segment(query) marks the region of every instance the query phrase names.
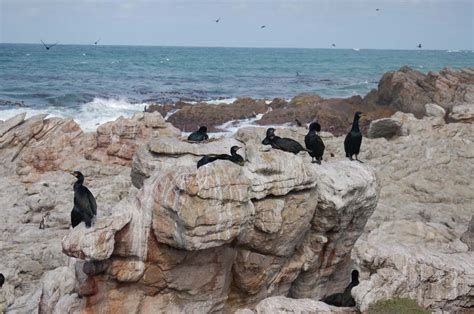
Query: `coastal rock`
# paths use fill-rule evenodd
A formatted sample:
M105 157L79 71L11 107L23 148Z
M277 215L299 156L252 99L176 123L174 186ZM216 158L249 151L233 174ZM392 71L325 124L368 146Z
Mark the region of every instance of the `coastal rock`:
M207 126L208 130L212 132L217 131L223 131L218 127L228 121L239 120L254 118L258 115L268 111L268 106L264 100L256 100L249 98L239 98L231 104L222 104L218 105L201 103L183 106L166 120L185 132L191 132L198 129L201 126Z
M6 312L6 310L10 305L14 303L15 296L14 295L14 287L12 286L7 282L0 288L0 312L2 313Z
M139 148L133 158L131 175L134 186L140 188L143 184L143 180L150 177L155 170L159 169L163 171L174 169L178 167L187 167L196 168L198 160L204 155L223 154L229 154L231 147L235 145L241 147L243 146L242 143L232 138L222 138L215 140L208 141L200 143L193 143L189 142L184 139L179 139L175 137L169 137L163 136L152 139L148 144ZM238 153L245 158L245 149L241 149Z
M114 121L108 122L98 127L96 136L97 148L87 156L88 159L99 160L109 163L115 163L121 165L130 165L133 157L139 146L145 143L150 139L154 137L165 136L179 136L181 132L170 124L165 122L163 118L158 112L150 113L145 112L136 114L131 118L125 118L121 117Z
M463 104L458 104L454 106L453 107L449 115L450 120L456 122L469 123L473 123L474 121L474 103L465 103Z
M112 254L114 247L115 240L114 235L119 231L130 221L131 217L128 215L123 215L121 216L115 216L107 218L99 219L92 227L88 228L82 223L72 230L62 241L63 252L69 256L84 259L89 259L97 261L108 259Z
M431 72L424 74L405 66L397 71L385 73L379 83L375 98L378 105L389 106L393 109L416 114L415 116L420 117L426 114L425 104L431 103L435 103L447 110L448 110L457 102L471 102L474 97L474 71L471 69L455 70L446 68L438 72Z
M461 236L461 241L465 243L468 247L470 251L474 251L474 216L473 216L470 221L468 227L468 228L465 233Z
M431 103L429 104L425 104L425 111L426 116L431 117L437 117L444 118L445 114L446 116L446 111L443 107L436 105L438 104Z
M5 121L0 122L0 138L2 138L4 134L5 134L12 129L23 122L25 119L26 113L21 113Z
M76 227L63 242L64 251L69 255L97 260L106 259L111 262L105 273L91 274L88 278L97 284L96 294L84 298L95 300L87 303L85 310L92 311L104 307L110 309L125 305L128 311L142 311L153 308L163 311L233 311L244 306L253 306L267 296L284 295L323 297L347 285L346 279L350 271L350 251L377 203L377 180L372 170L362 164L347 161L327 163L324 167L312 164L306 154L298 156L281 151L271 150L258 143L258 135L244 144L247 162L244 167L220 160L200 168L180 166L169 170L156 169L137 194L126 202L127 206L119 206L121 213L129 213L130 220L124 228L125 220L115 228L107 222L109 218L98 218L95 228L85 229L83 225ZM189 143L179 143L180 139L162 137L149 146L157 159L175 158L180 155L200 154L207 151L205 145L223 147L217 142L195 146ZM105 248L93 254L89 252L89 242ZM239 130L239 138L255 136L251 130ZM320 285L328 282L330 277L333 282L322 289ZM107 228L112 237L101 236ZM81 238L93 237L94 241L86 241ZM103 223L104 229L97 228Z
M392 118L385 118L372 121L370 124L367 136L371 138L378 138L382 137L388 139L398 136L402 135L403 131L402 130L402 126L400 122Z
M414 299L422 306L434 310L453 311L466 310L474 306L474 267L471 262L474 257L473 251L467 253L467 249L446 226L441 225L407 221L396 221L385 224L370 233L367 241L357 247L357 256L363 271L370 271L370 278L361 282L357 287L353 288L352 293L361 311L366 311L370 304L380 300L398 297Z
M263 300L252 310L250 309L245 309L237 311L236 314L250 314L254 313L259 314L288 313L335 313L355 313L357 312L350 308L339 308L325 304L326 303L309 299L293 299L281 296L276 297L270 297Z

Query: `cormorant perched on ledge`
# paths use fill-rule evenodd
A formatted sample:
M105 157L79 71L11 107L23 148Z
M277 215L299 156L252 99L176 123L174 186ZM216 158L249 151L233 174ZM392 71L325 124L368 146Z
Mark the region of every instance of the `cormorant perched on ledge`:
M5 281L5 278L3 274L1 272L0 275L0 287L1 289Z
M210 139L209 138L207 134L207 127L205 126L201 126L198 130L192 133L188 136L188 141L193 141L198 142L206 140Z
M338 307L354 307L356 304L354 299L351 294L351 289L359 284L359 273L357 270L353 270L351 274L352 279L349 285L345 289L343 293L336 293L329 296L323 299L323 302Z
M74 207L71 212L71 224L73 228L75 227L83 221L86 223L86 227L90 227L93 219L97 213L97 206L96 201L94 197L87 187L83 186L84 178L83 173L77 171L70 173L75 176L77 180L74 185Z
M355 159L358 160L358 155L360 151L361 141L362 143L362 134L359 128L359 119L361 118L362 112L355 112L353 123L351 131L347 135L344 142L344 146L346 155L350 160L353 160L352 156L355 155Z
M320 124L317 122L312 122L309 127L309 131L305 137L305 144L306 148L310 150L309 154L312 158L312 162L317 162L315 163L321 164L321 163L325 148L325 146L321 138L316 132L320 132L321 128ZM316 158L316 161L313 159Z
M265 139L262 142L263 145L271 145L272 147L273 148L278 149L296 154L297 154L301 151L308 151L309 153L309 150L305 149L301 144L294 140L289 138L283 138L279 137L274 134L275 130L274 128L269 128L267 130Z
M241 147L236 146L232 146L230 150L231 154L231 155L224 154L214 155L207 155L200 159L197 164L197 168L198 168L206 164L213 162L217 160L228 160L240 165L241 166L243 166L244 162L244 160L242 156L237 153L237 152Z

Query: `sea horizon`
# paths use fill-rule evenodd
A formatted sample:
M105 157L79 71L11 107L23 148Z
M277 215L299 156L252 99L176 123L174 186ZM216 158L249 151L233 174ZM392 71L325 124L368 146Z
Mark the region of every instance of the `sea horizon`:
M43 113L63 117L72 117L87 130L92 130L99 124L116 119L120 116L130 116L151 104L168 104L180 101L193 102L230 103L237 98L246 97L269 100L276 98L289 99L301 94L312 94L327 98L345 98L358 95L362 97L376 87L383 74L407 66L424 73L441 70L446 67L457 69L474 66L474 57L470 51L418 50L400 50L301 48L187 47L155 46L96 45L59 45L47 50L40 44L9 44L1 43L0 48L0 120L5 120L22 111L32 114Z

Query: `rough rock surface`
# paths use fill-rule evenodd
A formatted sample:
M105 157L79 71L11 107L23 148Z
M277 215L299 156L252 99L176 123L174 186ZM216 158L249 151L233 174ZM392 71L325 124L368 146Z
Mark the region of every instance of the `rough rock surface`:
M465 103L461 104L458 104L454 105L449 115L450 120L455 122L474 123L474 103Z
M150 309L165 311L210 311L231 310L254 305L267 296L280 295L304 296L321 298L344 287L351 269L350 251L376 205L378 192L375 175L370 168L358 163L343 161L327 163L324 167L312 164L306 154L299 156L280 151L270 150L259 143L260 137L254 137L253 129L240 129L237 139L246 138L246 165L242 167L227 161L218 161L197 169L187 166L188 144L175 137L173 145L166 145L172 140L168 138L147 147L162 151L166 147L175 149L170 156L159 154L158 159L173 158L177 168L166 171L156 171L147 179L135 199L129 201L132 217L129 225L117 232L115 244L107 271L88 277L97 284L97 293L87 297L85 310L92 311L105 307L109 309L124 305L122 300L127 299L127 311L146 311ZM77 248L83 245L76 235L62 242L65 254L78 257ZM98 222L89 232L101 233ZM337 277L330 284L328 277ZM97 260L90 254L91 261ZM73 233L83 232L75 229Z
M442 107L432 103L428 104L425 104L425 108L426 116L431 117L444 117L446 114L446 110Z
M236 314L263 314L286 313L336 313L356 313L355 309L347 308L340 308L328 305L326 303L309 299L295 299L279 296L277 297L270 297L263 300L252 310L250 309L245 309L237 311Z
M400 122L395 119L391 118L385 118L372 121L370 124L367 136L370 138L384 138L389 139L393 137L402 135L403 133L402 126Z
M431 72L424 74L405 66L396 71L385 73L378 85L378 90L372 92L365 98L373 98L378 105L389 106L396 110L415 114L418 118L425 114L425 104L434 103L449 111L455 103L462 102L472 103L474 98L474 69L469 69L455 70L446 68L438 72Z

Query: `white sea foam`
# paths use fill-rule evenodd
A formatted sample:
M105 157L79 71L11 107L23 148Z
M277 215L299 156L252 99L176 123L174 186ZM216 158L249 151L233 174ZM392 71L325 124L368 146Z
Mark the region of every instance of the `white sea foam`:
M0 120L5 120L25 111L28 118L34 115L47 113L51 117L73 118L81 127L85 131L95 131L98 126L106 122L116 120L119 116L130 117L135 113L144 110L144 107L148 104L144 103L133 104L124 99L114 99L94 98L93 101L80 105L79 111L76 106L75 108L55 107L42 107L38 109L28 108L15 108L3 110L0 110Z
M206 103L212 105L229 104L231 104L237 100L237 98L228 98L224 99L220 99L205 101L190 101L186 103L192 104L196 104L201 102Z
M354 51L360 51L360 48L353 48Z

